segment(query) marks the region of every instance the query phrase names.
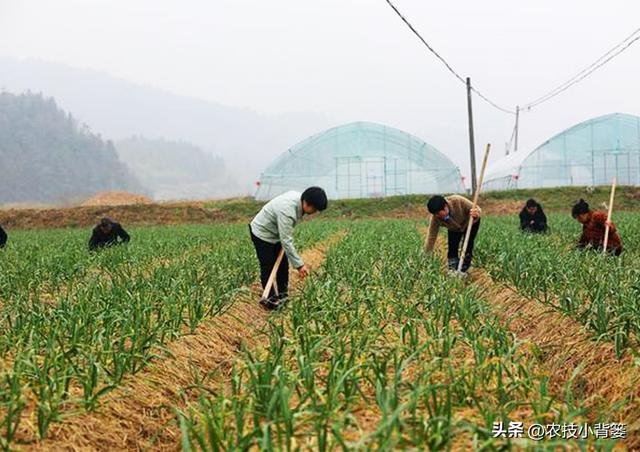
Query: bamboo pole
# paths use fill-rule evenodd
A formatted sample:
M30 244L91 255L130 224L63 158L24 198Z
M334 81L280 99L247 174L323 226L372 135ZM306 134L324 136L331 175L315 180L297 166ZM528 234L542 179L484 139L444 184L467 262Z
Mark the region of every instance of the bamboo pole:
M480 191L483 183L484 175L487 163L491 145L487 143L484 156L479 179L473 198L472 210L476 208ZM462 255L459 261L457 271L461 272L462 267L466 253L474 221L470 216L463 244Z
M607 222L611 221L615 193L616 185L616 178L614 175L612 182L610 197L608 208ZM610 229L608 224L605 229L605 233L603 247L603 255L604 253L606 256Z

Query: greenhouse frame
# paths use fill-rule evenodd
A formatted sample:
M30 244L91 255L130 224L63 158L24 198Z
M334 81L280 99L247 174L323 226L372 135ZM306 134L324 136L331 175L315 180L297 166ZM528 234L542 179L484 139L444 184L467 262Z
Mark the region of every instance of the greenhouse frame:
M259 200L267 200L292 189L301 191L310 186L322 186L330 199L382 197L409 194L446 193L459 193L464 191L463 179L459 170L443 153L415 136L388 126L367 122L356 122L333 128L312 136L295 145L276 159L262 174L255 197Z
M488 170L482 190L497 190L570 186L594 186L611 184L614 175L620 185L640 185L640 117L621 113L614 113L591 119L576 125L552 137L529 154L517 153L501 159Z

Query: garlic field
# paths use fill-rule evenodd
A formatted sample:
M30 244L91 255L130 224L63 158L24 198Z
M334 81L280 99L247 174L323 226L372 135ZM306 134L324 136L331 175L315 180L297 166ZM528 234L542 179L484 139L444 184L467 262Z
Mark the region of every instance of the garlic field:
M573 379L556 388L545 362L509 331L508 323L498 321L491 299L486 298L477 284L446 276L440 256L425 256L421 246L424 239L412 221L375 221L352 224L348 235L329 251L323 270L308 282L286 311L272 317L262 350L247 350L228 377L200 381L200 399L180 414L184 449L226 450L243 449L253 446L266 450L330 449L484 449L540 447L537 440L494 437L494 427L497 422L522 421L527 424L567 426L621 421L616 406L590 406L572 386ZM564 224L566 234L541 238L522 236L513 222L495 220L478 243L483 252L480 261L488 265L491 251L504 260L494 247L506 242L500 233L526 245L536 240L547 254L559 256L554 242L568 235L571 224ZM543 447L610 448L620 441L592 435L581 439L565 439L559 434L546 440ZM577 256L594 262L602 262L601 257ZM504 261L496 260L494 270ZM602 265L621 267L613 262Z
M640 343L640 214L622 212L617 214L615 219L621 234L625 251L619 258L604 256L591 250L575 251L575 244L580 232L580 225L568 215L551 215L552 233L547 235L515 234L517 220L509 217L496 217L486 225L478 255L477 263L488 271L494 278L507 283L516 288L524 295L577 320L588 327L595 337L614 342L618 358L626 351L638 351Z
M296 230L298 247L305 253L322 248L322 261L305 281L294 281L290 303L281 311L267 316L255 302L255 318L266 316L265 325L246 321L247 343L240 343L232 360L207 372L184 363L191 383L182 386L181 398L163 399L162 406L171 411L172 421L165 426L175 440L169 448L191 450L262 450L419 449L481 450L561 447L608 450L616 446L639 447L637 418L640 397L633 376L637 373L640 326L639 215L621 212L615 216L627 251L618 259L572 249L580 226L568 217L551 215L552 234L541 236L522 235L511 217L485 218L477 240L475 266L466 281L446 275L441 253L426 256L423 249L425 223L411 220L309 221ZM161 351L191 335L202 335L202 324L214 330L218 321L237 300L256 298L257 265L246 224L131 228L132 243L93 254L86 251L87 230L18 231L0 255L0 445L4 448L47 447L51 433L74 417L101 415L108 395L145 376L144 369L160 360L176 359ZM626 424L625 435L551 435L541 438L496 433L496 424L512 422L548 426ZM526 338L503 313L516 303L543 308L545 319L557 319L564 327L547 339L535 335L536 323L529 318ZM576 335L583 338L580 346L598 351L598 358L590 361L551 359L559 353L550 347ZM607 365L613 391L602 393L585 376ZM145 448L168 448L154 441L154 432L145 432Z

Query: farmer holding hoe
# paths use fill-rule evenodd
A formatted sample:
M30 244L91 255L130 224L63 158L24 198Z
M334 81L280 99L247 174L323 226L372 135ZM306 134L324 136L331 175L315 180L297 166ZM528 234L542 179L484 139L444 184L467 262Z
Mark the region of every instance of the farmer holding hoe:
M278 293L271 287L268 297L260 300L260 304L266 309L273 310L280 308L286 301L288 294L288 267L289 261L295 267L302 278L307 276L309 269L299 255L295 247L293 237L293 229L305 214L312 215L327 208L328 202L325 191L319 187L309 187L304 192L290 191L278 196L267 203L254 218L249 225L250 235L255 248L260 268L260 277L263 290L267 285L270 275L278 259L280 252L284 248L284 254L277 269L276 282Z
M603 251L605 237L606 227L609 226L609 234L606 248L608 253L618 256L622 253L623 249L621 239L614 223L608 219L607 213L590 209L589 204L581 198L572 208L572 217L582 224L583 229L577 245L578 248L586 248L590 247L599 251Z
M468 246L462 262L461 271L465 274L470 268L473 254L474 242L480 226L481 208L473 207L473 203L464 197L457 195L453 195L446 197L437 194L429 199L427 205L428 210L432 215L425 243L425 252L431 252L434 248L440 227L445 227L448 231L448 269L455 271L459 268L459 248L470 221L473 221L470 233Z

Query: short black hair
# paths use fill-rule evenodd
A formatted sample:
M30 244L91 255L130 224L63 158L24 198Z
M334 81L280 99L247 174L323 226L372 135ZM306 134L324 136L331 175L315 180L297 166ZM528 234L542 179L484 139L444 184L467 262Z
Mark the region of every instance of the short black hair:
M585 200L581 199L580 200L576 202L572 209L572 214L573 218L577 218L577 216L586 213L588 213L590 210L588 203Z
M313 207L318 211L323 211L327 208L328 204L328 200L325 191L320 187L315 186L307 188L302 194L301 197L301 201L306 201L309 205Z
M531 198L527 200L526 205L527 208L536 207L538 207L538 203L532 198Z
M447 203L446 199L440 195L435 195L430 198L427 203L427 209L431 214L435 214L443 209Z
M105 217L100 220L100 226L105 227L111 226L113 225L113 221L109 218L107 217Z

